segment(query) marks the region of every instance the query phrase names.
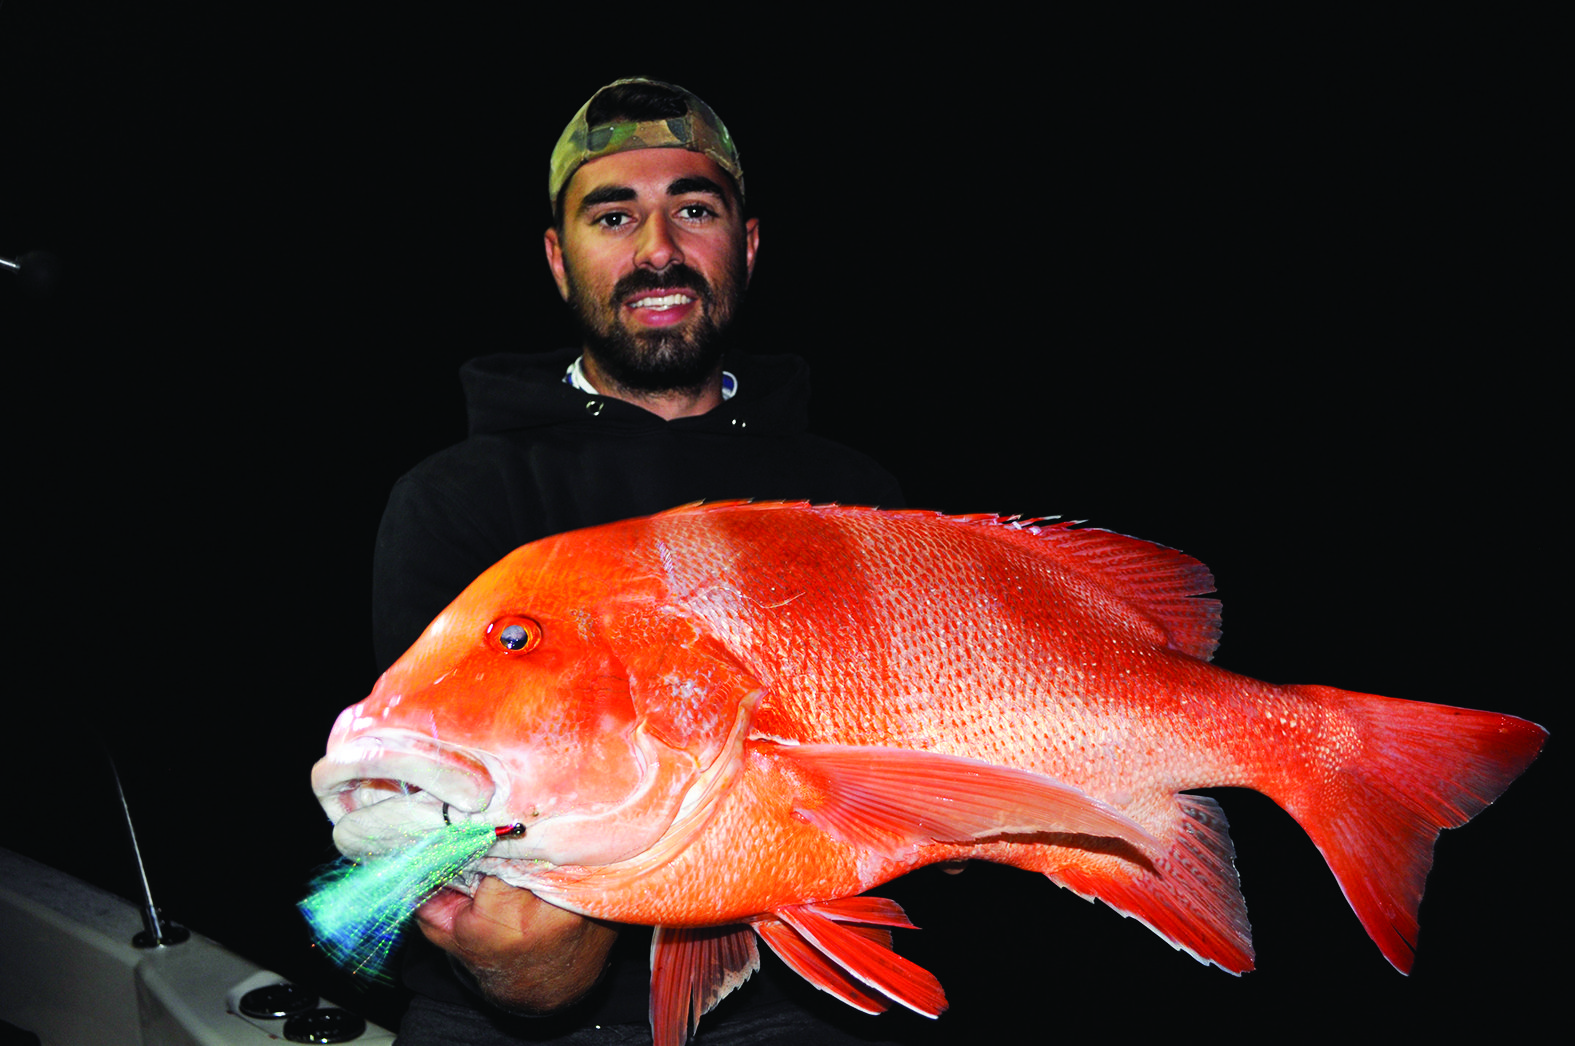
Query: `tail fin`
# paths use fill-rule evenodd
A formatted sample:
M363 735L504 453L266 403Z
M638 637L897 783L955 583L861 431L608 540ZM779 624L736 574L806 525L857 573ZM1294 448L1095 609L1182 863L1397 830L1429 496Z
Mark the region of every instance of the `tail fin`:
M1293 796L1274 797L1295 817L1324 856L1358 918L1388 960L1403 974L1411 970L1418 929L1418 911L1439 831L1463 825L1493 802L1537 757L1547 733L1541 726L1511 716L1441 705L1399 700L1317 686L1288 687L1318 702L1349 711L1363 724L1359 755L1336 774L1313 783Z

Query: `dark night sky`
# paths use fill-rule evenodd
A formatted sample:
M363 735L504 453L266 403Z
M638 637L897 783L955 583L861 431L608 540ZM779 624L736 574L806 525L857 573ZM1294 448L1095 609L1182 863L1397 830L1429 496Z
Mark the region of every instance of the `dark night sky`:
M541 17L390 6L353 13L193 8L176 15L9 1L0 6L0 257L46 248L63 258L66 281L41 300L0 279L0 342L10 350L20 604L25 736L68 768L7 829L7 842L117 889L129 889L116 828L81 833L102 812L90 721L120 760L164 907L281 972L314 977L288 906L329 842L305 778L335 713L372 685L368 611L371 543L384 496L398 474L465 431L455 369L471 355L564 345L569 331L539 253L545 157L566 118L600 84L633 72L675 80L709 99L739 140L763 243L746 323L752 348L803 354L816 370L816 428L872 453L898 474L916 507L1074 517L1184 549L1213 567L1226 609L1220 665L1251 675L1516 712L1558 730L1552 648L1569 620L1549 605L1568 577L1552 529L1552 489L1567 486L1566 441L1543 360L1569 342L1547 328L1554 269L1541 266L1553 194L1552 78L1534 26L1387 21L1034 24L971 34L950 25L790 30L763 45L664 15L564 32ZM1274 1021L1342 1035L1368 1003L1399 1031L1493 1025L1507 995L1543 991L1554 751L1477 823L1441 841L1415 977L1396 977L1362 935L1318 856L1289 818L1255 795L1225 795L1257 936L1260 972L1238 981L1175 954L1135 923L990 868L946 883L956 906L913 914L930 929L898 947L930 964L952 991L956 1025L1035 1019L1064 1033L1184 1010L1199 1022ZM1158 1006L1110 1011L1135 995Z

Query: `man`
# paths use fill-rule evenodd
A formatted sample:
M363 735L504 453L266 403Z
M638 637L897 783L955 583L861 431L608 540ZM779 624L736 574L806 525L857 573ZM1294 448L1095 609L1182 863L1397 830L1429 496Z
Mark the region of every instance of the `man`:
M744 217L744 176L727 129L703 101L680 88L648 80L624 80L599 90L566 127L552 155L548 189L554 217L543 239L549 268L581 331L581 349L543 355L497 355L470 362L461 372L470 412L470 438L420 464L395 485L379 531L374 574L374 625L379 663L390 664L474 577L515 547L553 533L651 513L700 499L749 498L892 505L902 502L897 482L865 456L806 433L807 372L795 357L739 357L727 343L760 247L758 220ZM446 890L417 915L422 933L455 961L415 949L404 979L418 993L401 1028L401 1042L509 1041L513 1030L537 1042L561 1034L595 1042L595 1029L644 1025L648 971L640 961L620 962L598 989L621 928L564 911L488 876L470 896ZM513 1026L500 1012L557 1015ZM645 930L624 933L627 948L643 953ZM497 1010L475 1007L477 993Z

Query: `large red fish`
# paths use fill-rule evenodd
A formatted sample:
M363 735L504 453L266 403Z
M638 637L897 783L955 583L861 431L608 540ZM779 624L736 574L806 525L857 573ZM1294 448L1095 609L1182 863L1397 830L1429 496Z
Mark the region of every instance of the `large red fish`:
M1366 930L1393 966L1410 970L1420 901L1437 834L1480 813L1536 758L1546 731L1511 716L1307 686L1272 686L1209 665L1220 630L1209 571L1180 552L1104 531L921 512L761 504L712 504L558 536L520 548L484 574L438 617L367 699L343 712L312 778L346 854L379 853L447 820L525 825L524 835L501 840L475 868L585 915L654 926L652 1018L658 1044L680 1044L704 1012L757 968L756 936L815 985L870 1013L894 1001L933 1016L946 1006L936 978L893 953L888 927L909 925L894 903L858 894L926 863L978 858L1033 870L1142 921L1174 945L1235 973L1253 967L1250 932L1222 810L1188 789L1235 785L1260 790L1292 814L1317 844Z

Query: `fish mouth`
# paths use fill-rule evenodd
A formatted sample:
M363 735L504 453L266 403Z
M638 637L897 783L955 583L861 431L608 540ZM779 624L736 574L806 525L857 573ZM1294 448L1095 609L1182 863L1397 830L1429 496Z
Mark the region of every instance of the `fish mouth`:
M500 798L500 784L508 779L490 755L406 731L390 730L363 734L335 747L313 767L311 784L334 826L334 843L346 856L360 856L397 850L449 823L477 820Z

